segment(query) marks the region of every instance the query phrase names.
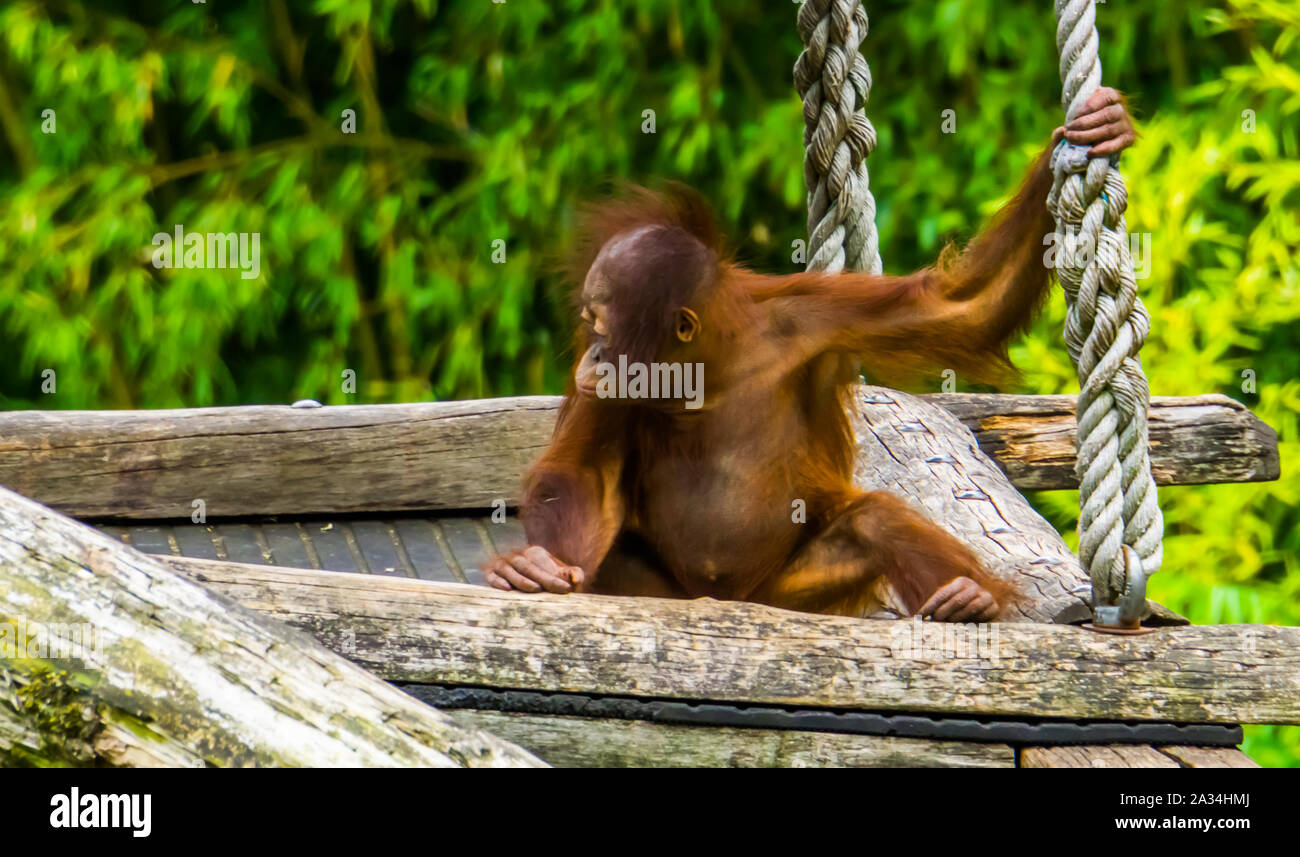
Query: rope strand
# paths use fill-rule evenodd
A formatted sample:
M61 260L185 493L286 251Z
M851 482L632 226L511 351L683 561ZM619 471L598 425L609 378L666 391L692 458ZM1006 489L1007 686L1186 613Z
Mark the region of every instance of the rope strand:
M1128 589L1122 547L1129 544L1135 551L1147 576L1161 566L1163 521L1150 468L1147 425L1149 389L1138 355L1151 326L1148 313L1138 297L1125 217L1128 193L1119 167L1106 158L1087 158L1088 147L1061 142L1053 156L1054 184L1047 204L1056 222L1057 272L1067 299L1066 344L1079 377L1077 474L1080 481L1079 559L1093 581L1094 605L1115 605ZM1101 84L1095 0L1056 0L1057 36L1066 119L1074 117Z
M858 48L868 32L868 18L860 0L805 0L798 13L798 28L805 47L794 68L795 85L802 99L806 126L804 138L809 240L807 270L835 272L847 269L876 273L883 271L875 222L876 204L870 189L866 159L877 145L876 131L864 113L872 85L869 67Z

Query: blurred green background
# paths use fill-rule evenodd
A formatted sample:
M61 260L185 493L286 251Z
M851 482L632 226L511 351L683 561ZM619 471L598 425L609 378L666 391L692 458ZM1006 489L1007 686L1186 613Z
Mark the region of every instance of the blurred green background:
M87 2L0 2L0 406L7 408L144 408L288 401L383 402L561 391L569 326L552 264L570 239L574 205L622 178L685 180L711 199L742 258L764 271L793 272L792 242L803 237L802 114L790 77L799 49L795 4L776 0L267 0ZM1111 3L1098 7L1106 82L1133 94L1143 139L1124 158L1131 231L1150 234L1149 277L1139 283L1154 324L1143 358L1155 395L1226 393L1250 406L1282 436L1283 479L1267 484L1162 489L1167 558L1150 594L1196 621L1300 624L1296 469L1300 362L1300 122L1300 6L1291 0L1168 0L1159 4ZM965 240L1011 191L1061 116L1052 4L1043 0L871 1L872 31L864 46L876 82L868 110L881 139L871 164L886 269L904 271L932 261L946 240ZM181 223L190 231L262 233L262 276L251 281L230 270L157 270L147 263L152 235ZM1060 334L1065 305L1057 294L1032 334L1012 352L1030 393L1073 392L1076 387ZM1247 750L1263 765L1300 765L1300 729L1249 728ZM1077 496L1064 491L1032 498L1064 532L1074 530ZM57 371L57 394L42 394L43 370ZM957 133L941 133L941 111L955 110ZM341 133L345 108L356 111L356 134ZM357 372L357 393L342 392L343 370ZM642 133L647 110L654 110L655 134Z

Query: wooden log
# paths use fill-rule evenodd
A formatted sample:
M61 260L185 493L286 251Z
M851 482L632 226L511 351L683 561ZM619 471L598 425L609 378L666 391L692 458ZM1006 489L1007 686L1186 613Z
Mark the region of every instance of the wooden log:
M1005 622L980 627L811 615L740 602L507 593L480 586L216 562L178 557L157 558L243 605L308 631L327 646L388 680L659 698L801 705L864 710L1201 723L1300 723L1300 628L1265 626L1197 626L1161 629L1141 637L1107 636L1068 626Z
M23 411L0 414L0 484L78 518L189 519L200 499L209 517L483 508L500 499L513 506L518 498L521 473L549 441L559 397L523 397L456 402L293 409L283 405L147 411ZM1239 403L1218 395L1184 399L1156 398L1151 402L1152 467L1160 484L1269 480L1279 477L1276 435ZM991 396L976 393L925 396L955 413L977 435L981 448L1008 472L1018 489L1073 488L1073 397Z
M1185 485L1272 481L1281 477L1277 433L1243 405L1221 394L1190 397L1153 397L1150 404L1149 427L1152 472L1158 485ZM1025 490L1049 490L1079 487L1074 474L1077 434L1075 428L1076 395L1033 396L997 394L934 394L923 397L949 410L974 432L981 449L997 461L1018 488Z
M530 766L542 764L527 752L485 733L467 729L324 648L305 635L268 620L169 570L159 561L9 491L0 488L0 764L11 765L425 766Z
M948 411L922 399L885 388L863 386L854 400L851 421L858 448L854 482L864 490L884 489L904 497L974 550L991 574L1012 582L1023 596L1013 609L1014 619L1043 622L1092 615L1085 599L1091 592L1089 579L1055 528L1041 517L974 441L971 432ZM897 617L907 611L896 605L891 612Z
M999 744L795 731L694 726L483 711L453 711L449 714L466 728L484 729L523 746L554 767L725 767L729 768L816 767L1014 768L1014 752L1009 745Z
M1178 762L1152 747L1137 745L1111 745L1107 746L1064 746L1026 747L1021 750L1019 768L1181 768Z
M1193 768L1260 768L1261 766L1243 752L1234 748L1181 746L1160 746L1158 749L1178 762L1184 767Z
M547 444L559 397L526 397L423 404L346 406L297 409L281 405L146 411L31 411L0 414L0 484L67 514L80 518L190 519L200 499L207 517L293 515L490 507L498 498L514 503L523 471Z

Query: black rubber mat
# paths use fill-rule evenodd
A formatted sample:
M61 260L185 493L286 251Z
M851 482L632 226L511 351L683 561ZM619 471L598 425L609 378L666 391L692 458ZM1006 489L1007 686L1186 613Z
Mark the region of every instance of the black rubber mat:
M1236 747L1243 740L1241 726L1210 724L1084 722L984 719L817 709L798 709L614 697L595 697L578 694L504 690L396 682L400 689L434 707L451 710L460 709L650 721L662 723L810 731L1036 745L1091 744L1162 744Z
M444 582L483 583L480 567L493 555L527 545L523 529L516 517L495 521L489 511L477 516L457 514L395 518L341 518L330 520L275 521L271 520L226 521L210 524L193 524L188 521L167 521L144 524L97 524L103 532L146 553L216 559L275 566L411 577Z

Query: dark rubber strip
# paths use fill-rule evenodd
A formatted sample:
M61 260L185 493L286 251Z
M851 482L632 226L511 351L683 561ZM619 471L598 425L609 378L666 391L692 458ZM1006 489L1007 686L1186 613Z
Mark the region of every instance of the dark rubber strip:
M396 683L403 691L435 707L445 709L470 709L545 715L559 715L726 727L794 730L1019 744L1159 744L1237 747L1243 739L1241 727L1216 724L1078 722L1047 720L996 720L817 709L799 709L617 697L406 683Z

